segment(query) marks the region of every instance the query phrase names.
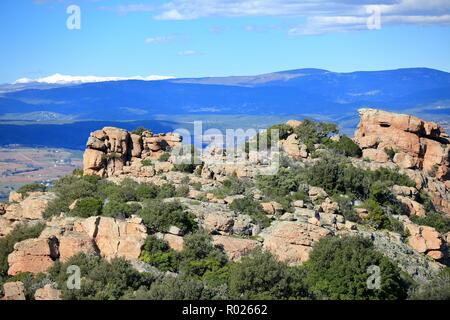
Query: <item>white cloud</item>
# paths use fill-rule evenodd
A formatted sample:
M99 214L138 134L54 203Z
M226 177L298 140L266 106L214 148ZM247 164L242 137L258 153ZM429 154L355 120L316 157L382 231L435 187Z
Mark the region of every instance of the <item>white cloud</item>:
M181 56L185 56L194 55L198 54L197 51L191 50L187 50L185 51L179 52L178 55Z
M169 36L165 36L167 37L150 37L145 39L145 43L154 43L158 44L160 43L179 42L185 42L189 41L188 39L177 37Z
M109 81L132 80L140 80L151 81L158 80L171 79L175 77L173 77L154 75L144 77L140 76L126 77L108 77L86 76L80 76L62 75L58 73L47 77L35 79L23 78L16 80L14 84L35 82L42 83L60 84L79 83L83 83L100 82Z
M367 29L367 20L370 15L368 8L379 8L381 15L381 25L386 26L407 24L411 25L442 26L450 26L450 0L345 0L341 1L329 0L197 0L172 0L157 9L154 18L160 20L187 20L208 17L267 17L304 18L304 22L299 25L290 28L289 34L293 35L310 34L317 34L333 32L347 32ZM248 26L246 31L261 31L252 26Z

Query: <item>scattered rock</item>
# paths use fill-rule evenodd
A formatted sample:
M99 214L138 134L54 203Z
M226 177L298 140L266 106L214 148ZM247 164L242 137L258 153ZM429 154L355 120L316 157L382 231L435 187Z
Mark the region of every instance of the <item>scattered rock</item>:
M53 301L58 300L62 300L61 296L62 292L52 287L52 286L48 284L41 288L36 290L35 295L35 300L51 300Z
M233 261L240 261L241 257L246 254L261 244L258 241L247 239L218 235L214 235L212 243L216 246L222 247L228 258Z
M4 287L4 297L0 300L26 300L25 295L25 290L24 285L22 282L18 281L16 282L8 282L3 285Z

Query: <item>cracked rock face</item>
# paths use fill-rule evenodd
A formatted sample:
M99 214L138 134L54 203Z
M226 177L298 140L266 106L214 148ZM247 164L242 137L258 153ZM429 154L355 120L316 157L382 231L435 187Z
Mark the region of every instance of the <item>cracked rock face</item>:
M173 133L166 133L154 134L149 131L144 131L141 136L120 128L110 127L104 127L103 129L91 132L86 145L87 148L83 156L83 166L85 174L94 174L106 177L110 177L120 174L130 166L134 160L141 159L157 159L162 153L182 144L182 138L179 134Z
M329 230L319 226L303 222L286 222L275 222L268 228L263 231L260 235L264 240L263 247L275 255L281 260L286 262L291 266L300 264L303 262L308 260L313 243L318 241L323 237L332 233Z
M37 239L29 239L19 242L14 246L14 250L8 257L9 268L8 275L15 275L22 272L38 273L47 271L58 258L62 262L79 253L84 253L88 255L98 255L108 260L116 257L131 258L138 258L147 235L147 231L140 218L135 217L125 220L120 220L108 217L91 217L86 219L74 218L55 218L47 223L46 227Z
M415 117L409 115L393 113L380 110L363 108L358 111L360 115L360 120L358 128L355 132L355 141L363 150L363 157L380 162L389 162L389 157L385 150L394 150L393 161L400 167L405 169L408 168L420 169L426 172L432 172L436 178L442 181L450 179L449 160L449 148L450 142L443 128L433 122L427 122Z

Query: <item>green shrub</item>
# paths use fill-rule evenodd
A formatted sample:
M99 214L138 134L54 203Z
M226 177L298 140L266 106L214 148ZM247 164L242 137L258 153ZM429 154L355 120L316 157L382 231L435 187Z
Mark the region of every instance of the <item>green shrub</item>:
M142 166L151 166L153 164L151 160L147 159L146 160L142 160L141 163Z
M450 232L450 218L444 215L437 213L431 213L426 213L428 214L424 217L420 217L416 215L412 215L410 216L410 220L415 223L420 225L429 226L435 228L438 232L443 233L445 233Z
M75 216L79 216L83 218L87 218L91 216L96 216L101 214L102 210L103 203L101 200L94 198L82 198L77 201L75 207L70 213Z
M125 203L114 201L109 201L103 206L102 215L111 217L116 218L127 218L131 216L135 211L131 206Z
M179 264L179 271L191 277L201 278L208 272L216 273L226 264L227 260L226 255L218 248L214 247L211 243L211 236L200 232L185 236L184 241L183 250L178 254Z
M107 161L109 160L122 158L121 157L123 156L119 153L118 153L112 152L114 153L104 154L100 157L104 160L108 160Z
M191 213L185 212L183 206L179 201L163 202L159 200L148 200L144 202L144 206L138 213L142 218L144 222L151 230L158 231L168 231L170 226L177 226L184 232L189 232L195 230L197 226L195 220L195 216Z
M33 184L27 184L20 187L17 191L19 193L23 196L30 192L36 192L40 191L41 192L45 192L46 190L46 186L41 184L35 183L31 183Z
M389 160L393 161L394 157L396 153L397 152L393 149L391 148L385 148L384 151L388 157L389 159Z
M310 260L306 262L307 274L307 283L312 291L317 297L322 298L345 300L357 300L361 299L380 300L405 299L407 290L400 275L400 269L380 253L374 250L370 240L359 237L346 236L341 238L335 237L325 237L315 244L310 254ZM369 289L367 282L371 274L367 273L370 266L378 266L380 269L381 280L380 289Z
M146 185L141 185L135 189L135 194L138 201L143 201L149 199L153 199L157 197L158 196L158 192L159 190L157 186L153 184L144 184Z
M271 221L267 216L262 207L258 202L249 197L246 197L241 199L236 199L231 203L230 208L237 213L248 215L252 218L253 222L257 223L262 226L266 227L270 226Z
M142 249L141 255L139 259L157 268L161 271L176 271L177 265L177 261L176 252L170 248L165 240L159 239L154 235L148 235Z
M158 159L159 161L164 162L168 161L170 157L170 153L166 152L162 154L161 154Z
M235 299L284 299L305 297L307 296L305 288L301 283L302 279L301 272L294 273L299 270L290 269L285 263L279 261L269 252L257 249L243 257L240 263L234 264L231 268L230 272L229 289L231 297Z
M362 151L356 143L351 139L345 135L344 135L337 141L332 141L331 139L327 138L322 139L321 143L325 145L327 148L335 150L341 153L347 157L356 157L360 158L362 155Z
M450 300L450 268L446 267L436 276L430 281L423 281L419 282L416 286L411 289L408 299L411 300Z
M147 131L151 133L152 133L152 131L148 129L147 129L144 127L140 126L138 127L130 133L142 136L143 132Z
M173 184L167 183L165 183L159 187L159 189L157 197L161 199L175 197L176 195L176 188Z
M49 269L49 273L52 279L58 283L58 287L62 290L62 298L70 300L115 300L119 299L142 286L149 286L154 279L147 274L141 274L131 267L130 263L122 258L114 258L109 263L97 257L89 257L82 253L68 259L65 263L56 262L53 267ZM72 265L79 266L81 273L81 289L77 290L67 288L67 281L71 273L67 273L67 268Z

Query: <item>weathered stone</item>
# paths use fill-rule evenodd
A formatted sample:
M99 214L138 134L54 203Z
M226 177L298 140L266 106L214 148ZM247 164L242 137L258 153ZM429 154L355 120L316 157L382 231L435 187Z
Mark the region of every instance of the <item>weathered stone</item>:
M212 244L215 246L222 247L228 258L232 261L240 261L241 257L246 254L261 244L258 241L233 237L217 235L214 234Z
M58 300L62 300L61 296L62 292L52 287L52 286L48 284L41 288L36 290L35 295L35 300L51 300L53 301Z
M272 201L273 202L267 202L261 203L261 205L264 211L269 215L278 215L282 214L284 210L282 205L276 202Z
M12 276L23 272L30 272L34 274L47 271L53 264L53 260L59 256L57 244L53 239L29 239L19 242L14 245L14 250L8 257L8 263L9 265L8 274Z
M226 215L218 213L208 213L204 215L203 220L205 230L211 233L217 232L222 233L227 233L230 231L234 224L234 219Z
M389 157L384 150L391 150L395 153L393 159L396 164L402 168L418 168L428 172L432 172L439 180L447 180L450 178L449 161L449 141L441 127L434 123L426 122L418 118L409 115L399 114L373 109L364 108L359 110L360 120L357 131L355 133L355 140L363 150L363 157L380 162L389 162Z
M8 282L3 285L4 287L4 297L0 300L26 300L25 295L25 288L23 283L19 281L15 281L17 282Z
M9 193L9 197L8 201L11 202L19 202L23 200L23 198L22 194L18 193L14 191L12 191Z
M277 256L279 260L287 262L290 265L298 265L309 259L309 253L312 249L313 243L330 234L330 231L324 228L307 223L301 222L283 222L275 222L268 228L263 231L260 235L264 240L263 247Z
M318 187L310 187L309 192L309 196L313 201L319 199L323 199L327 197L328 195L322 188Z

